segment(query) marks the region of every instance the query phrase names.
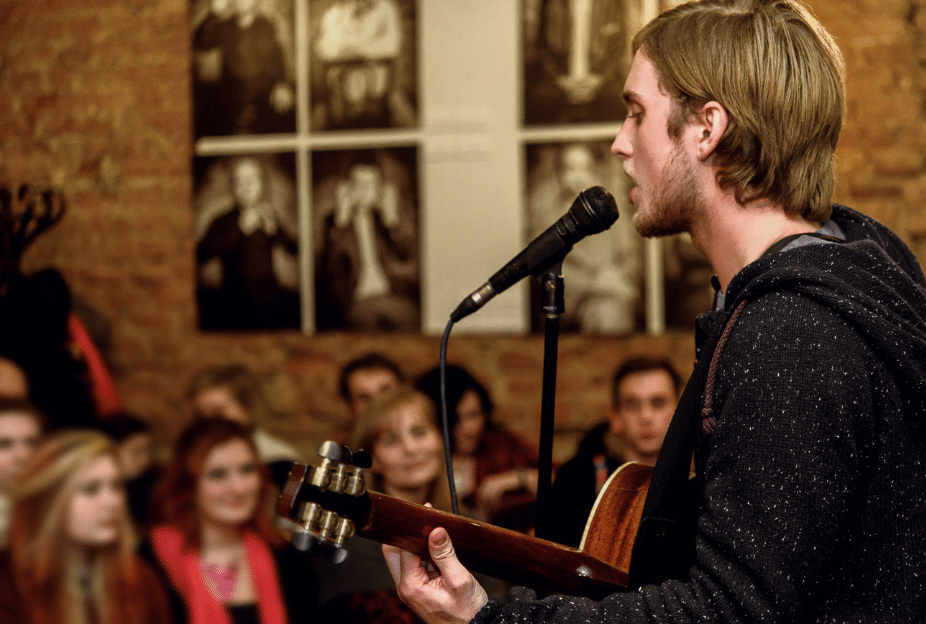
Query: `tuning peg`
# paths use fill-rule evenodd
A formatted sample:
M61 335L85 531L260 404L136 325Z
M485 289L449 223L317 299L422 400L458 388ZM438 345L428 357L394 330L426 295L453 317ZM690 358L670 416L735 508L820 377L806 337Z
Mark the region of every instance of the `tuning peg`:
M344 452L346 448L332 441L325 441L317 447L316 454L320 457L335 462L343 461Z
M290 540L291 544L297 549L303 552L316 552L319 544L319 538L310 532L303 530L293 531Z
M298 516L306 529L313 530L317 528L319 517L323 511L323 509L318 503L307 501L301 505Z
M316 454L323 459L319 467L312 470L308 478L309 483L320 490L324 490L328 488L330 481L330 473L334 464L340 462L343 455L343 447L332 441L325 441L317 448Z
M372 465L372 457L369 452L362 450L352 452L352 459L351 463L358 468L363 469L369 469Z
M343 545L346 540L352 537L355 533L355 526L352 520L348 518L339 516L331 535L332 539L339 545Z
M334 565L338 565L344 562L347 558L348 554L347 549L333 541L329 540L323 540L319 545L319 553L322 558L329 563Z
M365 492L365 480L361 470L358 468L349 476L345 480L342 491L345 494L351 496L359 496Z

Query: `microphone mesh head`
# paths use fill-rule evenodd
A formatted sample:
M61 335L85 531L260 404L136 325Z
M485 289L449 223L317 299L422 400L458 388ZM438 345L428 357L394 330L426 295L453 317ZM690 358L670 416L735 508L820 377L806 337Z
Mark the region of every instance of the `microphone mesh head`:
M615 199L610 192L600 186L595 186L582 191L576 199L570 209L567 216L571 218L560 220L568 232L562 231L559 233L569 238L571 244L589 235L601 232L609 228L618 218L619 214Z

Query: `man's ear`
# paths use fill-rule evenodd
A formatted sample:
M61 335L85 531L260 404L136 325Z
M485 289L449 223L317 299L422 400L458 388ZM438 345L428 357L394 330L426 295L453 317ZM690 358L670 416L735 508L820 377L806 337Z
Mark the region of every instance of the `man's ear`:
M727 128L728 122L728 115L724 107L715 101L711 101L703 106L697 117L697 122L700 134L697 145L697 155L700 161L706 161L714 152Z

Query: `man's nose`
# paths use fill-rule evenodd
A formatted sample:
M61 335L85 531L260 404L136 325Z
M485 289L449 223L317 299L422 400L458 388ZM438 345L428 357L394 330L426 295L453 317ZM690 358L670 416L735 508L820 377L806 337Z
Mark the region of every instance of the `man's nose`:
M627 127L626 122L621 128L611 146L610 150L614 155L626 160L632 156L632 147L627 136Z

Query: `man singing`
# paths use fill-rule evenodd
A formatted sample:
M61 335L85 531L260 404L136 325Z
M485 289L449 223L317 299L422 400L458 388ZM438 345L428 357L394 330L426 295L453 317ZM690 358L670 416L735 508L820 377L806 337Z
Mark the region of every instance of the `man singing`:
M429 536L430 554L440 574L429 574L414 555L388 546L383 549L401 595L429 622L775 622L926 621L926 318L926 281L914 255L893 233L871 219L831 201L834 184L834 155L845 105L843 60L833 40L806 8L790 0L702 0L667 11L642 29L633 40L634 59L623 91L629 114L611 149L636 183L630 194L637 229L647 237L687 232L715 270L715 309L698 319L698 362L676 412L654 472L630 568L632 592L614 593L600 602L558 595L539 600L529 591L514 592L508 604L487 595L457 559L446 531L438 527ZM696 499L685 509L678 505L694 451ZM669 563L676 555L687 552L691 560Z

